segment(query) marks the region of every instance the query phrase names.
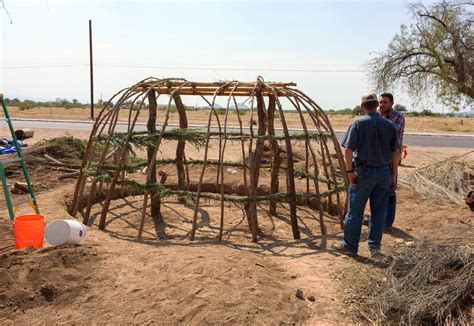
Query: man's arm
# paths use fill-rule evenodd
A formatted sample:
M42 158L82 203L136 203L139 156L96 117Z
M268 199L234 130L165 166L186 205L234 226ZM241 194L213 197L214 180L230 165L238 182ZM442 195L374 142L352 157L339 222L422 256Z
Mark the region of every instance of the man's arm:
M403 114L399 113L399 119L397 119L394 121L397 133L397 138L399 147L401 151L401 149L403 145L403 138L405 126L405 118Z
M398 169L401 155L400 153L400 149L397 149L394 153L393 151L392 160L392 190L396 190L397 189L398 177Z
M350 148L346 148L345 151L345 160L347 171L347 175L349 180L351 184L356 184L357 180L357 175L354 173L353 168L354 170L353 163L353 153L351 149Z
M357 148L358 144L358 129L355 123L352 123L349 128L343 140L342 145L345 149L345 155L346 171L348 179L351 184L356 184L357 179L357 175L355 175L353 169L354 169L353 164L353 151Z
M398 169L400 161L401 155L401 147L399 143L400 139L398 137L396 128L393 129L391 145L392 155L392 190L396 190L397 189L398 177Z

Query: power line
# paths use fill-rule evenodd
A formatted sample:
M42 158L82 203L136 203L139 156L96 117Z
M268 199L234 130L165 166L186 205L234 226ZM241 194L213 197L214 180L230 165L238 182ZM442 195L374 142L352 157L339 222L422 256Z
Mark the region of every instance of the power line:
M361 69L352 69L322 68L301 68L297 69L285 68L276 68L266 67L258 68L254 67L246 68L218 67L200 67L178 66L166 66L144 65L134 65L112 64L95 64L96 67L117 68L162 69L198 70L209 71L260 71L283 72L323 72L346 73L360 73L364 71ZM29 65L7 66L0 67L0 69L6 70L7 69L26 69L49 68L76 67L89 67L89 64L52 64L48 65Z
M85 66L87 67L90 65L84 64L52 64L50 65L26 65L10 66L6 66L0 67L0 69L26 69L45 68L52 68L71 67L81 67Z

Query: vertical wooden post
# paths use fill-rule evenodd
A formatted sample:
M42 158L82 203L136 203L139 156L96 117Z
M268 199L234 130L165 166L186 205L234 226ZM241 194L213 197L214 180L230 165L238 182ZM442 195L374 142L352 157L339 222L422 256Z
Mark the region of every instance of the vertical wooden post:
M177 144L176 153L176 163L178 182L178 186L179 190L185 190L185 184L186 180L185 173L184 160L185 140L179 140ZM179 127L182 129L186 129L188 126L185 108L180 96L176 93L173 97L177 110L179 117Z
M271 160L271 183L270 190L271 194L277 193L279 188L279 172L282 161L282 158L280 154L280 150L278 142L276 139L270 139L269 144L269 148ZM275 107L276 109L275 97L273 94L269 94L268 115L268 136L275 136L274 124L275 116ZM276 215L276 207L277 201L270 201L269 210L271 215Z
M255 151L250 154L250 191L249 193L250 201L249 209L252 231L253 242L257 242L258 219L257 218L257 204L255 200L257 193L261 159L263 153L264 141L262 138L258 137L256 143ZM256 94L257 104L258 126L257 136L264 136L266 133L267 127L266 123L267 117L265 110L265 105L261 88L258 88Z
M277 94L273 87L273 92L276 98L276 102L278 107L281 121L285 138L285 142L287 154L287 174L286 176L287 190L289 194L290 214L290 218L291 222L293 235L294 239L300 239L300 233L299 229L297 216L296 197L296 189L294 177L294 166L291 139L289 134L287 125L283 110L281 105L278 99Z
M91 119L94 119L94 96L93 75L93 60L92 39L92 22L93 21L89 20L89 44L90 64L90 90L91 106L91 110L90 114Z
M224 141L221 149L219 145L219 162L220 180L221 184L220 185L221 200L220 207L221 205L220 218L219 241L223 241L222 240L224 225L224 185L225 187L224 178L224 159L227 141L227 126L229 111L230 101L232 97L233 91L237 88L238 84L237 82L231 91L227 101L226 111L224 121Z
M309 170L309 164L308 149L310 152L313 160L314 168L314 176L315 176L313 180L317 198L316 197L319 213L320 228L322 236L327 234L326 229L324 224L323 211L322 203L320 195L320 191L318 177L319 179L319 170L317 158L314 150L311 145L311 141L309 137L307 126L300 106L300 101L296 94L293 101L289 96L287 97L296 109L299 114L301 123L306 136L306 161L305 172L308 176ZM309 178L307 175L307 192L309 192Z
M147 130L150 135L157 132L156 126L157 112L157 106L156 95L154 90L150 90L148 93L148 111L149 115L147 123ZM147 173L147 183L156 183L157 178L156 175L156 165L150 165L154 154L154 146L147 146L147 156L148 168L152 169L151 173ZM160 218L160 201L158 197L152 194L151 195L151 214L153 218Z
M204 175L208 161L208 154L210 138L210 133L212 118L213 113L216 113L214 108L215 102L217 95L223 88L227 87L230 83L226 83L216 90L213 96L212 104L210 103L203 97L210 105L210 111L208 119L206 143L204 153L203 164L202 168L197 187L197 192L195 202L195 207L193 216L193 220L192 229L190 235L190 239L192 242L195 238L195 234L197 229L197 218L199 206L202 187L202 183ZM215 114L219 129L220 134L221 133L221 129L217 114ZM221 146L218 147L221 148Z

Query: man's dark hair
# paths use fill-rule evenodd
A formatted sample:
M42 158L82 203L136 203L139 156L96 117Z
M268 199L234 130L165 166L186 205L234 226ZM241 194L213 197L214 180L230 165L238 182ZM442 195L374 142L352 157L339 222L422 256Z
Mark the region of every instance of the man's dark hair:
M383 93L379 96L382 97L390 98L389 99L392 104L393 102L394 104L394 99L393 94L389 93Z
M379 102L377 101L371 101L369 102L368 102L361 104L361 108L362 107L370 111L376 110L379 105Z

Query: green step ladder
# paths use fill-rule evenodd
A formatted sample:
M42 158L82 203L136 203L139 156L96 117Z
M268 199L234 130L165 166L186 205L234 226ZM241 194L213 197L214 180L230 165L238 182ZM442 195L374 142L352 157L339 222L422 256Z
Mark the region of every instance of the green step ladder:
M9 114L4 97L2 93L0 93L0 100L2 105L3 111L5 117L4 119L7 123L16 149L16 153L17 157L11 157L3 159L2 158L3 155L0 156L0 176L2 183L3 189L10 218L11 221L14 221L16 208L23 205L28 204L35 210L36 214L39 214L39 211L37 203L31 183L27 170L26 165L22 156L21 147L18 142L11 120ZM21 200L17 202L12 202L11 194L9 190L5 173L5 169L6 165L15 162L20 162L23 174L25 178L27 184L29 197Z

